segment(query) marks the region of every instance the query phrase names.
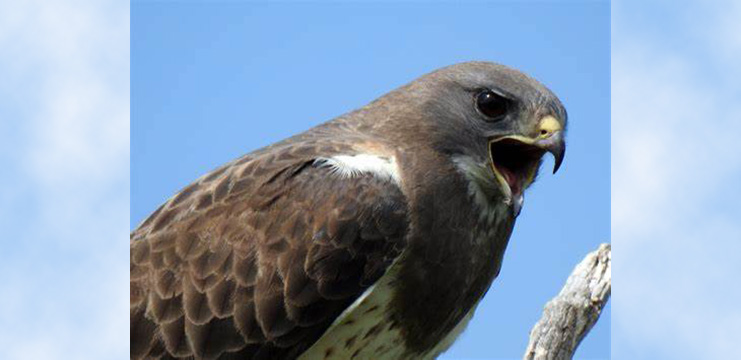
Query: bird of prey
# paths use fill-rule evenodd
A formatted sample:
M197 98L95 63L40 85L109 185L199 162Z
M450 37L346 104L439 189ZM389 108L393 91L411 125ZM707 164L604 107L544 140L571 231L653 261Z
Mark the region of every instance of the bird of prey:
M554 174L564 158L567 114L560 100L542 84L515 69L488 62L467 62L439 69L386 94L367 105L287 139L245 155L201 177L168 200L130 234L130 358L265 359L432 359L450 346L471 317L477 305L499 273L505 249L523 202L523 193L534 180L546 152L554 154Z

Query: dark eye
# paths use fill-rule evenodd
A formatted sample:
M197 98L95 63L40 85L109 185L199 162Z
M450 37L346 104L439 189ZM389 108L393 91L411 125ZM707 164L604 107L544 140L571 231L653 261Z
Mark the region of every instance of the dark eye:
M479 111L493 121L499 120L507 114L509 104L509 100L489 90L483 90L476 95L476 105Z

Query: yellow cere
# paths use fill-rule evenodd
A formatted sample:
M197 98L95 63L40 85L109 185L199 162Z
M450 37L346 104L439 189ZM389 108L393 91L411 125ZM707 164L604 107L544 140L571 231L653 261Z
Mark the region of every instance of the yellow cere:
M548 115L541 119L538 126L539 132L538 138L546 138L550 136L554 133L563 129L559 121L552 116Z

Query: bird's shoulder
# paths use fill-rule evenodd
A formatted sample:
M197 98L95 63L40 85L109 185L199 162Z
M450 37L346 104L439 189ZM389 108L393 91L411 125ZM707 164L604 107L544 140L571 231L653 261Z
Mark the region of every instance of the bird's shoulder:
M131 357L164 355L210 357L240 354L244 359L263 355L293 358L317 340L337 316L381 276L405 247L408 228L408 206L398 181L390 176L378 176L386 163L353 156L363 155L340 142L310 140L274 146L243 157L201 178L170 199L131 234ZM360 166L358 172L341 172L342 166Z

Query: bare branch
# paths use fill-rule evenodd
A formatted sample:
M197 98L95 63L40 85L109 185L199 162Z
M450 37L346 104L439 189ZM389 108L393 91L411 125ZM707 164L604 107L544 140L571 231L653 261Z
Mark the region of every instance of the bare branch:
M524 356L524 360L552 360L571 359L579 344L596 322L609 298L611 290L611 246L603 243L597 250L589 254L575 268L558 295L546 304L542 317L531 330L529 344Z

